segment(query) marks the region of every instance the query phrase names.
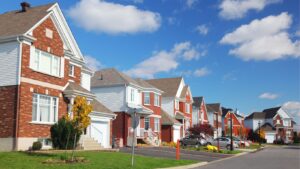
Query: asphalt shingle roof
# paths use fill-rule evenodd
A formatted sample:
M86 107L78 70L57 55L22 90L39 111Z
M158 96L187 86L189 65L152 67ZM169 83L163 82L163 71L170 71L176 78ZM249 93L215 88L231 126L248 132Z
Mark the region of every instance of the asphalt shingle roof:
M266 114L266 117L264 118L270 119L268 118L272 118L277 114L278 110L282 107L273 107L275 108L271 108L263 110L263 112L267 113Z
M89 91L81 86L82 85L77 84L73 82L69 82L69 84L64 91L77 91L88 94L93 95L95 95Z
M195 107L199 108L200 107L203 100L203 99L202 95L201 97L193 97L194 102L193 105Z
M250 119L264 119L266 117L266 113L264 112L253 112L253 113L246 117L245 120Z
M95 99L91 102L92 108L93 106L93 111L98 112L107 113L111 114L115 114L110 110L97 100Z
M166 112L162 109L161 110L161 115L162 121L162 125L169 125L178 124L182 124L174 118L172 117Z
M174 78L168 78L156 79L146 80L146 82L147 82L159 89L163 91L165 92L161 95L164 97L175 97L179 87L180 83L182 79L182 77L176 77Z
M20 9L18 10L7 12L0 15L0 25L1 23L0 30L0 37L7 37L20 35L24 34L37 23L49 13L46 11L56 3L51 3L45 5L33 7L29 8L26 12L22 12L20 7L19 6Z
M220 103L212 103L210 104L206 104L207 111L210 112L220 112L218 111L222 108L221 107Z

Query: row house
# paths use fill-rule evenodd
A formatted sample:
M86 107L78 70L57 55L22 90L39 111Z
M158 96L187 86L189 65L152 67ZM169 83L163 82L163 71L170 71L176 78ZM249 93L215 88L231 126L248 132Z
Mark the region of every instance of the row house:
M194 125L205 124L209 124L207 110L206 105L204 99L204 97L193 97L193 101L194 101L192 105L193 107L192 116L193 116L192 120L192 124Z
M31 147L33 142L38 141L42 142L44 148L51 148L50 133L50 127L62 117L68 114L72 116L71 111L75 96L81 96L86 97L89 103L95 105L96 108L91 115L92 121L103 122L109 126L112 120L115 116L99 102L93 98L96 96L90 92L90 80L93 72L85 67L84 58L74 38L59 6L57 3L49 4L30 8L30 4L23 2L19 10L11 11L0 15L0 21L1 25L0 30L0 98L0 151L21 150L27 150ZM83 138L88 138L102 146L102 140L95 140L91 138L91 132L88 128ZM81 143L83 147L87 147L82 139ZM105 139L109 140L109 134Z
M222 111L221 104L219 103L212 103L210 104L206 104L207 111L209 124L213 127L214 130L213 135L214 138L221 137L222 135Z
M243 137L245 133L244 132L244 117L236 112L235 112L231 109L223 108L222 106L222 125L223 135L228 136L232 132L232 135L238 137ZM231 125L232 123L232 127ZM232 131L231 130L232 128Z
M188 131L188 129L192 124L192 108L193 100L190 88L189 86L185 84L183 77L177 77L175 78L166 78L146 80L145 81L163 91L162 96L162 112L164 112L164 116L163 120L167 120L162 122L162 141L167 142L175 142L179 139L185 136Z
M281 139L288 143L292 141L293 125L293 118L281 107L276 107L272 108L266 109L261 112L254 112L245 118L245 126L250 129L251 129L256 132L257 132L259 128L259 123L260 125L261 129L265 131L265 138L268 144L269 143L273 143L274 140Z
M136 126L135 134L137 138L134 143L141 142L150 144L156 146L160 145L161 139L161 96L163 91L155 87L141 79L133 79L121 72L120 72L113 68L96 71L91 81L91 91L96 94L97 99L103 103L107 107L114 112L117 116L113 123L113 131L112 129L113 136L119 146L132 146L132 137L134 125Z

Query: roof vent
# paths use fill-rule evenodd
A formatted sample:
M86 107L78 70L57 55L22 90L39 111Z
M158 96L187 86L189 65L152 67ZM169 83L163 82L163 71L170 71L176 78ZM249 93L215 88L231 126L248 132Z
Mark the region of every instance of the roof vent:
M25 12L29 9L27 8L30 8L30 4L27 2L23 2L20 4L22 8L22 10L20 11Z

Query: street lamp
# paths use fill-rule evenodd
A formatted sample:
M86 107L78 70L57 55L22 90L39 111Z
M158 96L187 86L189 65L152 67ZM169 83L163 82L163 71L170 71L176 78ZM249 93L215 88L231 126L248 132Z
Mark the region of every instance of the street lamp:
M230 146L230 150L233 151L233 137L232 133L233 131L232 118L232 112L230 112L230 128L231 130L230 135L231 141Z
M261 133L260 132L261 122L259 120L258 124L259 128L258 127L259 137L259 144L261 147Z
M135 135L137 124L138 126L136 119L136 108L134 108L134 110L132 120L133 133L132 138L132 161L131 159L132 163L132 167L134 164L134 158L135 144L136 137Z

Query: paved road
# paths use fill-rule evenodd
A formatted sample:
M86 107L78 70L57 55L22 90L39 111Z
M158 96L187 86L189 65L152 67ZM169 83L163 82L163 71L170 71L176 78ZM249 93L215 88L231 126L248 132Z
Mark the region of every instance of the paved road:
M181 159L193 160L200 161L208 161L208 162L212 161L217 160L228 157L231 157L232 155L219 154L195 151L181 150ZM135 153L140 155L156 157L170 158L175 159L176 155L176 149L172 148L152 147L151 148L147 147L142 147L140 148L136 148L135 151L136 149ZM120 152L131 153L131 148L122 148L121 147Z
M237 157L226 159L220 161L216 161L204 166L199 167L196 169L220 169L218 168L225 169L286 169L299 169L300 167L300 147L284 146L286 147L269 147L261 151L255 153L251 153Z

